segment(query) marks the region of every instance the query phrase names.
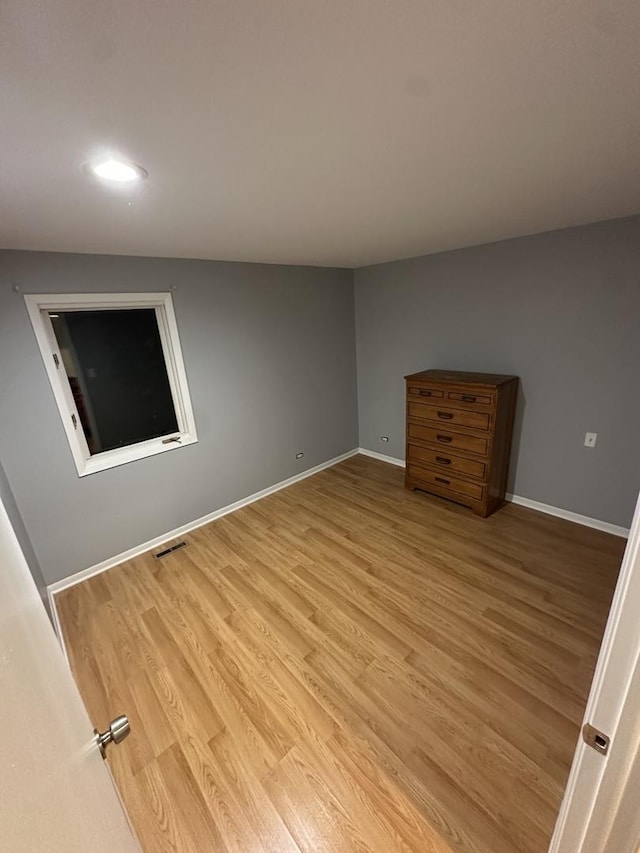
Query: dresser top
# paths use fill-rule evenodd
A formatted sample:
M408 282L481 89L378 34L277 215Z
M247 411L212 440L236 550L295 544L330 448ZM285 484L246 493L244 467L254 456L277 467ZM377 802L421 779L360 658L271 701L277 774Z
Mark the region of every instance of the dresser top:
M417 373L411 374L405 377L406 380L419 381L428 381L440 383L454 383L472 385L479 385L495 387L517 380L518 377L511 375L507 375L458 371L434 370L426 370Z

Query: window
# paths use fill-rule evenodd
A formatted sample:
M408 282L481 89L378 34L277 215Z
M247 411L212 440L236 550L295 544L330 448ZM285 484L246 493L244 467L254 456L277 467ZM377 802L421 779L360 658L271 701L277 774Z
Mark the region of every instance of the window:
M140 294L41 294L24 297L79 475L83 476L197 441L196 433L171 296L167 293Z

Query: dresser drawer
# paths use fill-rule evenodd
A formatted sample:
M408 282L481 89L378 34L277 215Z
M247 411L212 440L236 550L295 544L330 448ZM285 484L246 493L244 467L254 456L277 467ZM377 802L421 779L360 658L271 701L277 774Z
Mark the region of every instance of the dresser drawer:
M486 471L485 463L453 455L447 450L435 450L417 445L409 444L407 448L408 462L425 463L436 468L441 468L444 472L458 473L484 479ZM447 477L447 473L443 473L443 476Z
M407 469L408 476L418 484L424 483L427 488L434 487L443 492L450 493L454 500L461 495L474 500L482 500L484 493L484 486L459 479L409 462Z
M490 395L456 391L448 391L446 400L451 401L452 405L458 405L471 408L474 407L481 411L490 409L494 404L495 396Z
M445 392L443 389L413 386L409 386L407 390L410 397L423 398L445 398Z
M442 424L457 425L480 430L488 430L490 423L490 414L485 412L470 411L459 409L448 408L443 406L424 404L410 399L408 405L408 416L434 421Z
M488 442L486 438L451 432L444 429L433 428L427 425L408 423L407 432L409 439L416 439L436 444L440 447L453 450L463 450L482 455L487 455Z

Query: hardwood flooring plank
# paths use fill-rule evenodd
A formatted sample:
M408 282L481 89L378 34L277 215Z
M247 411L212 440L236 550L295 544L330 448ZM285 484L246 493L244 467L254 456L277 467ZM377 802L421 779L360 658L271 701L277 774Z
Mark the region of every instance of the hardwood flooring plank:
M254 671L249 671L222 646L209 655L210 662L225 684L237 707L241 707L244 714L272 754L274 764L288 753L296 741L279 715L273 712L255 687Z
M153 670L148 676L146 672L139 672L129 681L129 694L131 703L124 707L132 722L133 731L137 732L139 725L143 730L155 758L176 742L176 733L172 728L162 704L158 702L157 692L153 687L150 679L156 679L157 670ZM153 708L153 714L149 713L149 708Z
M383 709L355 684L347 685L344 672L337 661L327 653L314 653L311 663L315 678L320 680L322 693L328 695L334 711L353 738L368 746L377 763L396 780L411 803L420 810L439 838L461 853L496 853L503 850L507 853L509 840L492 821L486 821L485 816L478 814L475 804L468 799L454 810L447 807L448 798L443 796L433 784L433 780L417 774L411 766L413 743L403 724L387 719Z
M323 802L318 802L314 791L297 770L296 766L291 767L290 762L282 761L265 780L263 784L275 808L281 816L289 832L299 848L305 851L317 851L321 853L332 851L347 853L346 840L340 836L337 828L325 808Z
M158 853L196 853L185 821L180 813L180 800L172 799L163 774L155 761L135 776L128 779L126 790L126 805L129 817L144 851L158 851Z
M367 853L389 847L390 842L396 849L400 849L399 839L389 839L372 820L362 822L355 820L351 813L358 811L351 806L352 798L347 796L344 807L340 800L340 783L334 767L330 764L321 762L322 746L305 749L303 745L297 745L287 756L284 762L288 764L289 776L296 786L307 786L312 793L316 813L320 803L338 837L332 844L327 837L323 838L325 850L361 851Z
M213 757L216 778L225 779L243 814L252 827L261 845L259 849L273 853L299 853L300 849L294 840L285 822L283 816L273 804L260 780L255 777L246 752L239 749L226 731L212 739L208 745Z
M214 758L208 744L204 744L192 736L186 736L181 742L183 752L209 811L212 820L223 840L224 848L232 853L246 853L261 849L260 841L243 810L240 806L223 776L215 766Z
M193 725L201 731L207 740L225 728L208 695L206 690L170 633L165 623L155 607L142 614L142 618L153 640L157 645L165 661L166 669L171 675L171 679L175 687L175 693L180 696L187 713L190 717Z
M382 767L375 762L370 754L341 729L326 745L333 757L342 766L369 799L376 818L389 826L394 834L402 839L409 850L419 850L425 853L448 853L451 849L440 836L436 834L419 811L403 793L401 788ZM394 845L390 844L386 849L394 849Z
M167 790L168 797L180 805L180 819L186 835L190 838L193 850L227 851L229 849L222 835L222 828L213 820L201 790L186 759L184 752L179 744L174 744L156 760Z
M289 730L296 738L305 737L308 733L322 740L326 739L334 733L335 727L333 720L294 674L279 657L262 653L260 646L268 632L268 626L262 622L258 614L248 612L235 615L234 626L238 635L251 653L255 661L248 665L253 675L253 683L269 704L273 711L286 725Z
M297 628L295 623L284 609L273 604L244 578L240 571L231 567L227 567L220 573L224 580L240 595L245 599L246 603L260 613L263 617L279 634L283 636L290 647L295 648L302 658L313 650L313 646Z

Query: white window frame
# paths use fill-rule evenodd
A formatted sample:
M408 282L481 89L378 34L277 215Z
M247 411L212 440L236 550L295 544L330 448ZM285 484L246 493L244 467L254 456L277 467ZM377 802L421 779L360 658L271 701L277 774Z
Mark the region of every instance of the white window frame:
M137 293L28 294L24 296L27 309L78 473L81 477L197 442L197 434L171 294L163 292ZM175 434L147 440L123 447L91 455L85 437L50 318L48 312L129 308L151 308L155 310L166 367L179 430Z

